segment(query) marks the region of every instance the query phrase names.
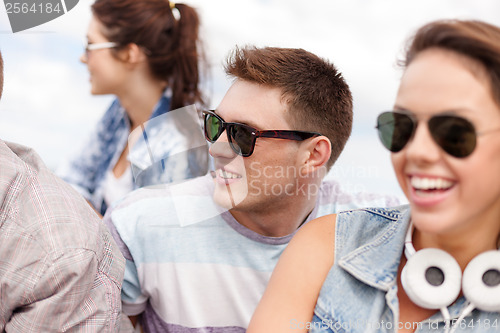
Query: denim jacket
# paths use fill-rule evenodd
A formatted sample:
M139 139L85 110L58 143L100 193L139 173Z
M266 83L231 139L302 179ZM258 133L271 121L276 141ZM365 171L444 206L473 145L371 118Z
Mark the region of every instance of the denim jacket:
M315 308L313 321L309 323L311 332L397 332L397 328L403 328L405 323L399 323L399 307L397 295L397 274L401 256L403 252L405 235L410 222L410 208L406 205L390 209L379 208L348 211L341 213L337 216L335 241L335 261L324 283ZM456 332L500 332L500 314L475 310L469 315L459 325ZM443 318L440 311L424 321L407 325L412 325L416 332L445 332ZM465 298L461 297L448 308L452 319L456 321L467 304ZM305 323L290 323L296 325L305 325Z
M156 105L148 122L138 129L143 131L134 147L129 145L129 159L133 173L133 186L130 190L146 186L172 182L204 175L208 169L208 149L202 133L200 123L196 120L196 128L191 123L188 130L181 127L186 124L178 121L171 121L175 117L166 116L179 114L170 110L170 90L167 89ZM104 216L107 206L103 198L103 185L106 172L113 168L128 143L130 131L130 121L125 110L116 98L98 123L97 127L85 144L73 158L62 164L57 171L58 176L70 184L81 194ZM190 106L189 112L197 114L194 106ZM188 120L192 123L195 116L191 115Z

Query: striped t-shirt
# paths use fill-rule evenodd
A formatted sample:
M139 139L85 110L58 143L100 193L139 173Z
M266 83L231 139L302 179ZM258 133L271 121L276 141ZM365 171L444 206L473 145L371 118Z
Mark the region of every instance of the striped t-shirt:
M104 220L111 230L127 261L122 291L123 312L130 316L142 314L141 323L145 332L244 332L266 286L278 258L293 235L281 237L266 237L252 231L238 223L229 212L217 207L212 199L213 179L208 175L181 184L160 189L143 189L136 191L107 213ZM338 183L329 180L322 184L315 208L306 221L346 209L370 206L390 206L398 204L398 199L366 194L354 195L341 192Z

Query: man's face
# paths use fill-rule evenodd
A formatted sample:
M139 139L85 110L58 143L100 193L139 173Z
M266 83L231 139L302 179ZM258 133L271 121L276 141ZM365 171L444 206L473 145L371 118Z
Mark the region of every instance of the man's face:
M214 198L215 202L228 209L247 210L256 211L269 208L275 209L286 202L285 197L295 196L296 180L299 174L297 158L301 142L289 140L269 138L257 138L252 156L246 157L241 157L232 150L228 143L227 133L225 130L218 139L210 148L210 154L214 157L216 170ZM276 88L271 88L241 80L237 80L230 88L215 112L225 121L241 123L253 127L258 130L292 130L285 117L287 110L281 98L281 91Z

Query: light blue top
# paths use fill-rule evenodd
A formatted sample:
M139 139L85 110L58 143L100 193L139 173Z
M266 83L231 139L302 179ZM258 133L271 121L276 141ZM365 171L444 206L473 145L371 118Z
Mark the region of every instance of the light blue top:
M211 332L244 332L256 306L263 293L275 264L293 234L282 237L268 237L260 235L238 223L229 211L216 206L212 198L214 185L210 175L160 189L141 189L134 192L115 206L109 209L104 219L127 260L126 271L122 290L123 312L128 315L142 314L144 332L188 332L192 333ZM335 181L322 183L315 207L305 222L317 217L355 207L378 204L386 206L399 204L396 199L377 195L355 195L344 193Z
M149 120L142 128L138 128L140 132L136 146L129 146L130 153L129 160L133 171L130 191L145 186L157 184L162 184L204 175L208 170L208 147L203 136L194 105L189 107L170 111L170 90L167 89L156 105ZM82 148L77 151L72 158L64 162L57 171L58 176L70 184L82 195L103 215L107 209L107 205L104 201L103 184L107 171L113 168L128 143L130 131L130 121L125 110L116 98L98 123L95 130ZM177 111L184 109L181 113L188 116L182 118Z
M335 241L335 261L325 281L316 305L314 317L312 323L290 323L297 326L310 324L311 332L348 332L352 333L387 332L397 332L396 328L404 324L399 322L399 308L397 294L397 273L403 251L406 232L409 226L410 214L409 206L405 205L392 209L375 208L343 212L337 216ZM500 314L475 310L458 326L457 332L500 332ZM412 325L416 332L444 332L445 321L439 312L426 320ZM467 303L462 296L448 308L452 319L457 320Z

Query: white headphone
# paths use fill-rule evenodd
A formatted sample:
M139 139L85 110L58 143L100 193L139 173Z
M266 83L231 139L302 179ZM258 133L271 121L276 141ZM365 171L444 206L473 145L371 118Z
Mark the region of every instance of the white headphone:
M500 312L500 251L494 250L484 252L472 259L467 266L462 277L461 268L453 257L443 250L432 248L423 249L416 252L412 243L413 225L410 224L405 241L405 255L408 260L401 273L401 283L408 296L415 304L427 309L440 309L447 323L445 332L450 332L450 315L447 308L458 296L461 289L469 304L462 312L451 332L455 331L461 321L476 308L489 312Z

